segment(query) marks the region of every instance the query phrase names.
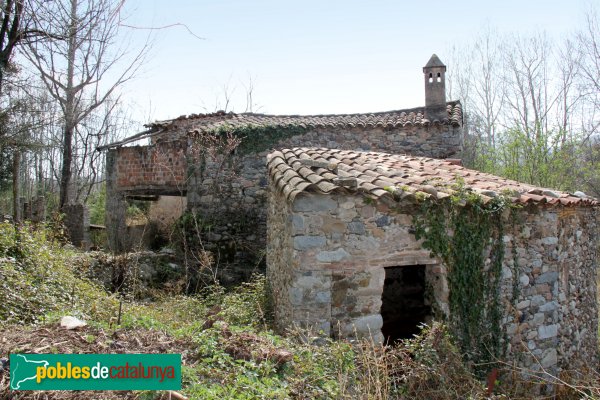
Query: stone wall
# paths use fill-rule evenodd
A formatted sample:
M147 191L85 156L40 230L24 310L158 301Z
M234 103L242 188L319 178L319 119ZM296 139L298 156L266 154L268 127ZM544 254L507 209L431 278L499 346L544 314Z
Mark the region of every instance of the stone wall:
M371 127L317 129L276 141L267 149L246 149L231 155L218 152L198 152L191 140L186 139L178 142L156 141L150 146L124 147L107 151L107 214L106 221L109 249L119 252L126 250L127 244L119 242L126 234L125 224L126 196L132 194L187 195L187 207L199 215L206 229L203 238L206 249L212 252L222 271L233 281L246 279L257 266L264 267L264 251L266 247L266 206L267 190L266 155L274 148L287 148L305 146L360 150L384 151L393 153L444 158L457 156L461 148L461 127L435 124L429 126L413 125L390 129Z
M209 250L214 251L219 259L233 267L233 274L244 278L244 270L255 267L263 258L266 241L266 208L267 190L266 155L274 148L311 147L324 147L338 149L367 150L443 158L456 156L461 147L461 139L460 128L446 125L435 125L427 127L414 126L392 129L365 128L314 130L273 143L269 149L226 157L221 154L212 157L206 154L200 159L187 160L192 167L187 193L188 209L196 210L211 226L210 235L205 235Z
M504 328L509 339L507 351L509 358L536 371L542 367L553 372L558 372L564 368L575 368L585 365L597 365L598 329L598 312L596 294L598 223L594 208L572 208L540 209L530 208L519 213L521 221L514 225L514 229L504 237L506 248L502 288L505 305ZM512 297L516 288L517 298Z
M270 193L268 233L269 242L267 271L272 292L278 328L282 330L295 325L336 336L369 336L382 341L380 308L386 267L408 265L425 265L426 283L435 317L444 319L449 313L448 298L447 267L424 250L411 232L413 209L401 204L386 205L357 195L332 195L300 194L290 206L280 193ZM503 238L506 248L502 267L501 298L503 310L502 328L506 335L506 359L518 366L533 370L543 369L554 374L566 368L576 368L584 364L597 366L598 354L597 340L598 312L596 297L597 236L598 224L594 209L540 208L531 207L517 211L517 221L511 225L507 215L508 228Z
M267 274L273 288L273 299L280 329L293 326L312 327L317 331L343 337L360 336L372 337L377 341L383 341L381 330L383 322L380 312L385 272L384 267L425 265L428 290L441 313L447 310L448 289L442 265L420 246L411 233L412 219L409 212L392 214L385 204L373 204L359 196L345 195L320 195L300 194L288 210L281 206L288 203L277 193L270 193L271 203L269 209L268 238L278 238L268 246Z

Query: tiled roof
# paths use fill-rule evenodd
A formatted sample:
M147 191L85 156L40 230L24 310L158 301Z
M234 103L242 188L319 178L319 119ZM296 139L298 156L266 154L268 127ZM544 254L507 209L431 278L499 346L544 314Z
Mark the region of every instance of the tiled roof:
M462 107L459 101L447 102L447 119L430 121L424 117L424 107L384 112L355 114L319 115L272 115L249 113L240 114L220 112L212 114L195 114L188 116L184 116L171 120L156 122L146 126L158 130L162 134L172 132L205 132L224 126L238 127L250 125L261 126L298 126L308 128L350 128L354 127L383 128L389 128L402 127L408 125L415 125L444 124L456 126L462 126Z
M99 150L118 147L151 137L157 141L169 141L178 140L184 135L202 132L208 132L223 126L231 127L232 129L249 126L287 127L294 126L310 129L327 128L371 128L389 129L413 125L419 126L440 125L462 126L463 120L462 107L459 101L447 102L447 118L430 121L424 117L425 107L374 113L321 115L271 115L251 113L228 113L221 111L209 114L194 114L163 121L158 121L144 126L149 129L119 141L98 147Z
M465 168L449 160L445 160L371 152L349 151L319 148L294 148L271 152L267 158L267 166L273 184L291 203L298 194L303 192L326 193L350 191L357 191L374 198L405 199L416 199L418 194L439 199L447 198L453 193L452 184L457 182L458 178L462 179L465 188L479 194L486 203L501 193L508 193L514 202L524 204L540 204L574 206L599 206L598 201L579 192L572 194L540 188Z

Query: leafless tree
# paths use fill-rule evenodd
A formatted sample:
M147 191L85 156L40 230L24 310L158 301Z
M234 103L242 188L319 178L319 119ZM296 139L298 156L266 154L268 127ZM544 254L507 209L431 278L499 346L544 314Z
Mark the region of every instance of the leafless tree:
M61 34L66 40L38 41L29 44L27 58L38 71L47 90L60 107L63 121L61 148L60 196L59 203L60 209L72 201L71 184L76 168L74 154L76 147L74 141L79 135L102 135L102 131L91 132L84 127L86 120L95 112L108 104L117 104L119 100L119 88L133 77L140 67L149 48L148 42L140 49L134 52L122 46L122 10L125 0L59 0L48 4L37 16L39 25L46 31L52 31L57 27L63 27ZM111 106L104 109L111 112Z
M472 164L475 157L474 152L484 151L487 146L495 147L497 139L501 114L506 102L506 92L503 77L502 42L497 32L489 27L477 37L474 42L465 48L454 48L449 75L450 96L461 100L467 112L466 135L464 139L467 162Z
M464 161L469 166L538 185L577 190L582 188L585 175L590 176L590 164L582 151L591 145L591 138L598 127L597 113L600 109L598 79L600 71L598 30L595 18L588 17L587 30L576 36L566 37L559 41L550 40L543 32L528 36L500 35L489 28L470 45L456 50L449 78L452 94L462 99L465 111L465 144Z
M600 110L600 22L596 10L592 9L587 14L585 27L578 34L576 40L577 46L581 52L581 56L579 60L580 74L582 91L587 101L588 106L585 111L590 117L586 127L587 131L593 134L597 133L600 127L600 120L599 116Z

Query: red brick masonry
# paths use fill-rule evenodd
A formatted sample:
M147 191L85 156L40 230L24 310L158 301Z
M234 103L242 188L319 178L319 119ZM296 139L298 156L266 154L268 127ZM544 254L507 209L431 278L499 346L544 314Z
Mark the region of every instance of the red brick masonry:
M162 143L152 146L145 146L123 147L118 149L117 164L117 185L118 189L131 189L151 186L158 187L171 187L175 188L185 186L187 164L185 150L185 143L179 142L169 142L167 143Z

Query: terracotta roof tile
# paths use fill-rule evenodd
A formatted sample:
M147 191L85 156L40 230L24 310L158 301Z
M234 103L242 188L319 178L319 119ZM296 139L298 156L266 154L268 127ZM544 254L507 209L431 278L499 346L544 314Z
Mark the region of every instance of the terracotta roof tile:
M295 148L272 152L267 158L268 171L275 186L290 202L301 192L329 193L336 191L358 191L375 198L389 197L414 198L417 193L441 199L449 196L456 191L451 188L460 177L466 188L479 194L486 203L503 192L511 193L511 199L516 203L526 204L578 206L596 206L600 205L596 199L576 193L572 194L533 186L465 168L459 165L453 160L443 160L420 157L396 155L383 153L334 150L319 148ZM332 169L320 167L322 164L302 162L299 160L310 160L326 162Z
M182 116L171 120L159 121L145 126L155 129L159 136L171 137L173 133L180 134L195 132L207 132L223 126L228 126L233 128L247 126L297 126L311 129L326 128L376 127L384 129L401 127L409 125L421 125L440 124L458 126L462 125L462 107L459 101L447 102L447 119L430 121L424 117L424 107L406 110L399 110L373 113L322 115L274 115L247 113L240 114L220 112L209 114L195 114L188 116Z

